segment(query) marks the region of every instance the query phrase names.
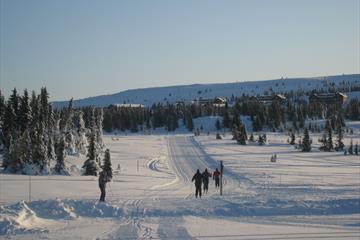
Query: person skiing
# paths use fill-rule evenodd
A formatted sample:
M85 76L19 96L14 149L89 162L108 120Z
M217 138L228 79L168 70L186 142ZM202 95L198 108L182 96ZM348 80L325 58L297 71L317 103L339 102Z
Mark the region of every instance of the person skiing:
M192 179L192 183L195 179L195 189L196 187L195 194L196 198L197 198L199 194L200 199L201 198L202 192L201 193L201 188L203 176L200 172L198 168L197 171L193 177Z
M105 201L106 189L106 183L110 180L107 177L107 175L105 171L102 171L99 176L98 183L99 181L99 187L101 192L100 199L99 201L103 202Z
M217 189L220 185L220 173L218 169L217 167L213 174L213 180L215 180L215 186Z
M209 173L207 167L203 173L202 172L203 178L203 188L204 194L208 192L209 178L211 177L211 173Z

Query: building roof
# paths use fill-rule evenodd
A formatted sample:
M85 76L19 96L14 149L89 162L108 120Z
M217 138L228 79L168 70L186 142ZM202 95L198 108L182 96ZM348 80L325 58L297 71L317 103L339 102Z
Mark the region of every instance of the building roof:
M129 104L113 104L111 105L117 107L132 108L144 108L144 105L140 104L133 104L127 103Z

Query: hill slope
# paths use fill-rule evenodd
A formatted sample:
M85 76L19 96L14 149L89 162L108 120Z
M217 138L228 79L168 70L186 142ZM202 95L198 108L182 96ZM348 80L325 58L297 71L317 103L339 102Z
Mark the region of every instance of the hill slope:
M262 94L266 91L271 93L271 91L279 93L302 90L323 89L328 89L331 85L342 86L360 85L360 74L353 74L349 75L342 75L322 77L306 78L277 79L272 80L244 82L211 84L201 84L161 87L128 90L113 94L104 95L75 100L74 103L76 107L88 106L90 105L102 107L112 104L126 103L141 104L148 106L160 102L166 102L173 103L177 101L183 101L187 102L198 98L231 97L232 95L237 96L244 94L253 95ZM62 101L58 102L53 102L54 108L62 107L67 105L68 101Z

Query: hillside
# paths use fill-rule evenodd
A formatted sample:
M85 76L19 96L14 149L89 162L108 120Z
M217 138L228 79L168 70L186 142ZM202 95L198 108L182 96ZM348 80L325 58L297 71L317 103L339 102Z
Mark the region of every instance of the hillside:
M352 74L350 75L343 75L308 78L287 78L271 80L244 82L209 84L199 84L176 86L149 88L127 90L113 94L91 97L73 101L76 107L88 106L90 105L102 107L112 104L126 103L141 104L148 106L160 102L166 102L173 103L177 101L183 101L188 102L200 98L205 98L240 96L243 94L254 95L274 92L281 93L293 91L297 91L319 89L327 89L332 86L343 87L347 88L354 85L360 85L360 74ZM60 101L52 103L55 108L62 107L67 105L68 101ZM353 92L350 97L354 95Z

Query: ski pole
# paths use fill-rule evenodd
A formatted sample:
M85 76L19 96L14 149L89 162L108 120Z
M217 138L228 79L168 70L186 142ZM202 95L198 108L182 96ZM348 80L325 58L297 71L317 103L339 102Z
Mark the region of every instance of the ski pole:
M110 183L107 185L109 186L109 190L110 194L112 197L113 199L114 197L114 195L111 188Z

